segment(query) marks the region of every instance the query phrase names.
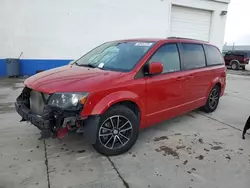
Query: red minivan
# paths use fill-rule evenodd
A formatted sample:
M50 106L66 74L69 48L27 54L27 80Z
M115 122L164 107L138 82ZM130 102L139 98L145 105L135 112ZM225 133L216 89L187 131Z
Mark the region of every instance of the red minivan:
M138 137L139 129L161 122L201 107L207 112L213 112L217 107L220 98L224 93L226 82L226 70L223 57L218 48L205 42L190 39L176 38L171 37L166 39L138 39L122 40L104 43L68 65L42 72L30 77L24 82L25 86L21 94L17 99L15 104L17 112L21 115L23 121L29 121L42 131L41 139L52 136L61 138L69 131L83 132L86 139L99 152L107 156L122 154L131 148L135 143Z

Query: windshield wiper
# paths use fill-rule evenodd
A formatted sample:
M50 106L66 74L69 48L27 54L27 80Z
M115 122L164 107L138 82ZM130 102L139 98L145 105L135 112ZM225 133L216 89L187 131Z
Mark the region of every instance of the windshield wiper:
M76 64L78 66L87 67L91 68L95 68L102 69L101 67L96 66L93 64L79 64L76 62L73 63Z
M80 66L75 60L74 64L77 64L75 65Z
M79 66L87 67L94 68L99 68L97 67L92 64L79 64Z

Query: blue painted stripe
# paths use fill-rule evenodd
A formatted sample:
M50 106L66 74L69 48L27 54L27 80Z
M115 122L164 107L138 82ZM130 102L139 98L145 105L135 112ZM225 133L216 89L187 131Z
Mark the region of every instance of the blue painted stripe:
M27 76L33 75L37 72L35 71L42 71L47 70L58 67L63 66L67 64L72 60L68 59L31 59L21 59L19 60L20 64L20 76L29 75ZM0 59L0 76L7 76L6 68L6 64L5 59Z

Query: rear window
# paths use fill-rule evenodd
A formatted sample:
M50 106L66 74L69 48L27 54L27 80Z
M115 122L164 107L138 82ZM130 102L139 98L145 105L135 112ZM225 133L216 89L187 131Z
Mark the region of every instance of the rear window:
M208 67L210 65L219 65L224 64L224 61L220 52L216 47L208 45L204 45L206 54L207 62Z
M183 43L182 46L183 66L184 70L189 70L197 68L205 67L206 66L205 57L204 51L202 45L198 44L191 44Z

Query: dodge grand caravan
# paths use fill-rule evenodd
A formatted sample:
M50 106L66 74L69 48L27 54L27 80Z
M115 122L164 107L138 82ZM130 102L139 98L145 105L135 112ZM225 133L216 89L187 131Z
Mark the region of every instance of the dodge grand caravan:
M224 93L226 82L226 70L224 60L220 52L216 47L205 42L190 39L172 38L163 39L139 39L123 40L104 43L68 65L39 73L24 80L25 87L16 101L15 106L23 121L29 121L39 129L44 137L52 136L61 138L69 131L83 132L86 139L99 152L105 155L116 155L124 153L134 145L138 137L139 129L149 126L201 107L205 112L213 112L217 107L220 98Z

